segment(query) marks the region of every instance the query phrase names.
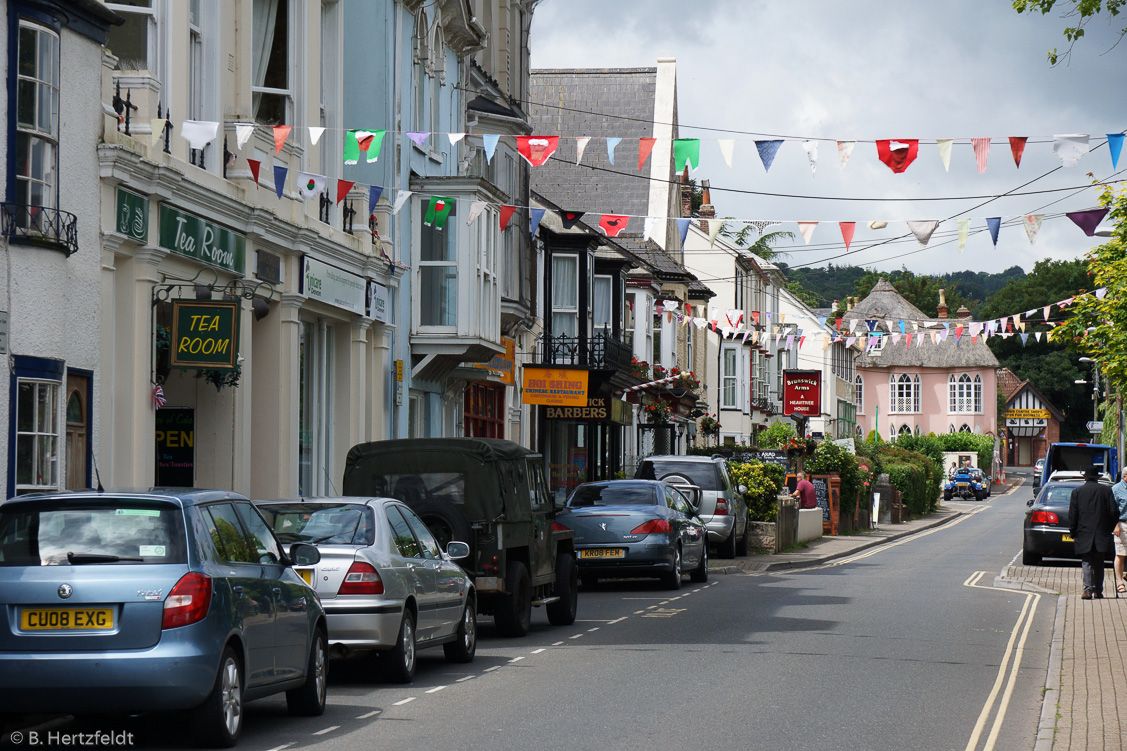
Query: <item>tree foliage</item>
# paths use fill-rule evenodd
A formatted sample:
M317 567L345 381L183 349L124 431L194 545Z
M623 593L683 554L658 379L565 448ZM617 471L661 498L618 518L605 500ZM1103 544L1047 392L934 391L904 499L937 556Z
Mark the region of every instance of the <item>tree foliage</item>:
M1037 11L1044 15L1049 13L1055 8L1063 9L1062 17L1077 20L1068 22L1076 24L1064 27L1063 35L1068 43L1067 49L1061 53L1055 48L1047 52L1047 57L1051 65L1056 65L1070 56L1073 47L1085 34L1085 27L1095 18L1104 14L1114 19L1127 5L1127 0L1013 0L1013 7L1019 13L1032 12ZM1120 38L1127 32L1127 23L1120 32Z
M784 445L788 439L795 436L796 432L792 422L777 421L770 424L758 437L758 445L763 448L776 449Z

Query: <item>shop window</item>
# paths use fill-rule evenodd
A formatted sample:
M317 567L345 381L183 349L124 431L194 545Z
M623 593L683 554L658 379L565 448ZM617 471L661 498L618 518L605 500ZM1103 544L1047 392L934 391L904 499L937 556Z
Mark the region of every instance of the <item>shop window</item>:
M304 496L326 495L331 493L332 453L332 432L333 416L331 406L334 349L333 344L334 328L323 321L302 321L300 334L299 435L299 493Z
M125 0L120 2L106 2L108 7L124 18L124 23L117 27L110 27L107 36L105 46L119 61L118 66L120 70L129 71L146 70L156 74L158 56L157 41L157 21L156 10L153 6L153 0Z
M15 202L28 207L54 208L57 204L57 190L60 62L59 37L55 32L36 24L19 21L16 114L17 135L15 167ZM34 212L19 215L25 224L38 215Z
M453 201L443 229L422 223L425 216L425 203L420 203L419 220L421 224L419 276L420 286L420 324L424 326L439 326L452 327L457 325L458 279L458 263L456 245L458 225L456 217L457 202Z
M290 0L253 0L251 53L252 59L252 104L255 122L267 125L285 124L292 121L290 115L292 103L290 49Z
M496 384L482 383L470 383L465 390L463 420L465 437L505 438L504 416L505 412L505 388Z
M59 489L58 468L58 453L60 437L59 402L60 382L25 379L18 379L16 408L15 485L16 494L47 490Z
M552 335L578 337L578 307L579 261L578 256L553 254L552 259Z

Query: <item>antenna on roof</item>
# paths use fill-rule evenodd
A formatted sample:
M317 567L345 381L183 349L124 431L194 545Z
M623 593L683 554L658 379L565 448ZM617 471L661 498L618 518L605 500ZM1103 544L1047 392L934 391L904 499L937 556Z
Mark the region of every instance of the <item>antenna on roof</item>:
M93 452L91 455L92 459L96 482L96 490L99 492L104 492L104 488L100 480L100 474L97 465L96 456Z

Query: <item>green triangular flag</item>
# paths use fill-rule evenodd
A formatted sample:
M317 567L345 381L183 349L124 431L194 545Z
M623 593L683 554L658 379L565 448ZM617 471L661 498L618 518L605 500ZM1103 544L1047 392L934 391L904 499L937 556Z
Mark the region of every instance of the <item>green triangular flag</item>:
M673 143L674 155L677 174L683 172L686 162L689 162L693 171L699 166L699 161L700 143L699 139L675 139Z
M437 196L433 196L430 200L424 219L424 224L428 226L433 224L437 230L442 230L454 204L455 199Z

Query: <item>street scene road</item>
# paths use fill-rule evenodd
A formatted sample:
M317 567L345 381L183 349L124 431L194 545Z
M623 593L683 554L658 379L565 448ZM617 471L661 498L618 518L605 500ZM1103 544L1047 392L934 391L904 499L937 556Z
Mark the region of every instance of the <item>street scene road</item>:
M250 703L240 748L258 750L407 748L421 743L434 748L552 749L755 748L868 749L1031 749L1040 713L1054 603L1036 593L993 588L994 576L1017 556L1028 484L983 503L944 504L963 513L945 524L823 564L783 572L713 575L708 583L669 593L646 581L606 582L582 592L578 621L571 628L552 628L538 609L528 637L499 639L485 618L476 661L465 666L447 664L440 655L421 651L415 683L406 687L381 684L369 662L334 662L326 714L313 720L288 717L282 698ZM110 730L133 732L140 747L191 748L173 720L152 717L113 722L100 718L49 724L59 732Z

